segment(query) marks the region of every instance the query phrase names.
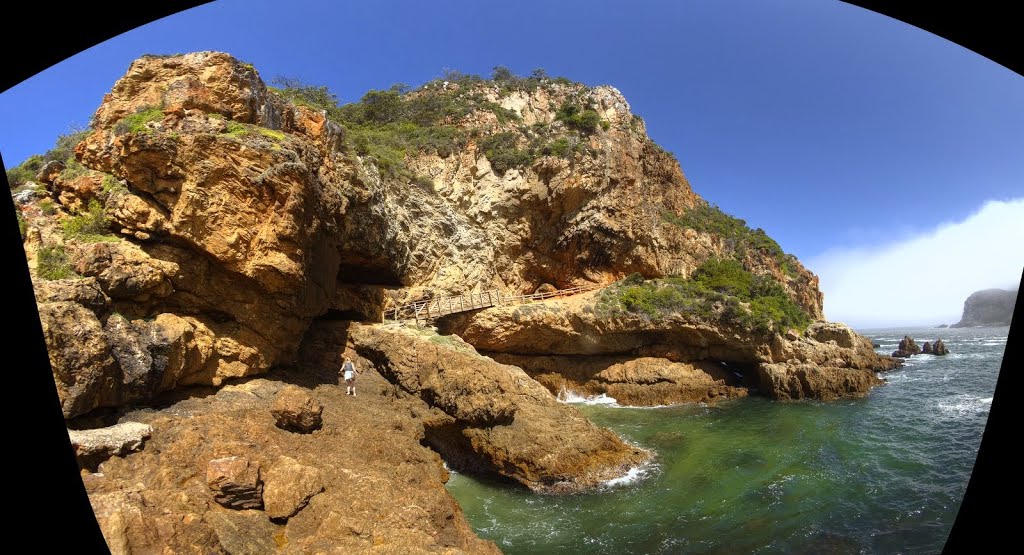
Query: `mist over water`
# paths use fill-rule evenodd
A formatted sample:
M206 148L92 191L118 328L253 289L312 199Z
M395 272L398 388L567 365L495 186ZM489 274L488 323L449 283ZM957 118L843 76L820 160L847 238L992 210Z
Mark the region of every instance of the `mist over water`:
M912 335L919 344L941 337L952 353L942 358L923 354L909 359L906 367L882 375L889 382L862 399L822 402L780 403L753 396L709 406L691 405L646 409L620 407L606 402L575 405L597 424L609 427L629 441L657 452L654 464L610 485L600 492L568 496L540 495L454 473L448 487L481 537L494 540L507 553L670 553L799 552L838 553L932 553L940 551L952 526L969 479L988 414L1005 345L1008 327L961 329L903 328L859 331L881 345L877 352L889 354L904 335Z

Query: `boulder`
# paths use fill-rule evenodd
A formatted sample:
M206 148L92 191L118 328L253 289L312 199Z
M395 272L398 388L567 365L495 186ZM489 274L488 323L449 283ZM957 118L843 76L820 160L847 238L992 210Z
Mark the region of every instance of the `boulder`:
M375 325L352 324L336 331L348 339L360 357L374 363L376 371L408 394L418 397L440 412L426 427L424 440L440 452L456 468L509 478L537 492L569 492L592 488L607 480L622 476L631 468L649 459L650 453L627 444L614 433L591 423L575 408L558 402L545 387L532 379L521 368L500 364L475 352L472 348L441 337L433 338L413 330Z
M151 436L152 429L151 425L135 422L123 422L109 427L84 430L69 430L69 437L80 466L93 470L102 462L113 456L123 456L142 448L145 440Z
M300 433L309 433L321 428L323 407L318 401L310 396L308 391L296 386L289 386L280 392L272 405L271 412L278 427L287 430Z
M51 366L65 419L84 414L98 407L116 406L120 400L121 381L117 364L112 356L110 347L99 320L93 312L74 302L64 301L39 304L38 310Z
M941 339L937 339L932 347L932 354L939 356L943 356L948 354L949 352L945 344Z
M91 276L83 278L78 278L54 280L39 280L33 284L36 301L40 303L61 302L74 302L95 313L102 314L109 306L110 300L103 292L97 280Z
M304 508L312 497L324 490L321 473L317 468L300 464L297 460L282 455L267 471L264 480L263 500L266 513L272 519L288 519Z
M921 348L917 345L913 339L906 335L900 342L897 350L893 352L891 356L902 358L907 358L916 354L921 354Z
M42 189L36 186L34 182L16 192L12 192L12 198L17 205L27 205L32 203L47 196L45 189Z
M207 466L206 479L208 487L213 491L215 501L224 507L239 510L263 508L263 486L260 465L246 457L232 456L210 460Z
M806 336L820 343L826 343L829 341L835 341L838 346L845 348L855 348L858 343L858 336L852 329L842 323L818 321L809 325L805 333Z
M277 527L270 522L262 512L254 510L241 510L237 511L209 511L203 517L203 521L211 528L215 535L218 543L219 551L234 554L253 554L276 553L280 544L276 541L278 532Z
M48 184L53 182L65 169L65 165L63 162L56 160L51 160L44 165L39 171L36 176L37 180Z
M796 400L807 399L832 400L847 397L864 395L874 386L884 383L872 370L847 368L839 366L821 366L816 364L796 363L775 363L773 364L759 364L757 368L762 390L770 397L777 400Z

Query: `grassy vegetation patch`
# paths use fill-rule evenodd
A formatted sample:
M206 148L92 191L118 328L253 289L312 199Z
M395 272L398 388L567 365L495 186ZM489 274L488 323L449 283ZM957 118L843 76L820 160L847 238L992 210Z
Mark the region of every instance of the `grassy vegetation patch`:
M36 272L39 277L48 280L54 280L80 277L72 270L66 253L63 246L42 247L37 254L37 265Z
M760 228L754 229L749 228L744 220L732 216L724 212L715 205L701 204L678 215L667 211L662 212L662 218L664 222L706 233L715 234L724 239L727 247L742 257L747 249L757 250L775 259L785 273L791 277L796 277L796 266L791 256L785 253L777 242L772 239Z
M101 190L102 194L107 196L118 193L127 191L127 187L125 183L112 175L106 174L103 178L101 186Z
M164 116L162 108L150 106L148 107L142 107L134 113L124 117L115 125L114 129L115 135L121 135L129 133L141 133L146 134L154 131L146 124L162 120Z
M788 295L782 285L767 276L754 275L747 271L735 260L711 259L698 268L691 279L673 278L646 280L636 274L604 290L598 298L596 307L599 312L607 314L626 313L643 314L652 319L659 319L672 315L680 315L703 322L723 321L765 331L770 330L783 331L790 328L805 329L810 322L810 318Z
M582 107L580 104L571 101L563 104L556 112L556 120L564 123L570 127L585 133L594 133L602 122L599 114L595 111L591 109Z
M471 136L481 136L481 129L466 130L460 125L473 113L493 113L500 125L516 124L516 128L495 133L484 132L480 144L496 172L501 173L513 167L526 167L539 155L555 155L569 158L583 149L579 140L560 140L547 136L545 126L523 127L519 115L488 98L480 85L494 85L501 97L518 91L529 93L540 87L575 84L567 80L552 79L541 69L526 77L517 76L507 68L497 66L490 80L477 75L451 71L417 89L399 83L387 89L369 91L357 102L342 104L327 87L307 84L291 78L276 78L272 91L293 103L324 111L327 117L345 128L348 142L358 155L374 159L382 175L413 182L416 176L406 167L406 158L420 154L435 154L445 157L466 146ZM575 131L592 131L600 125L600 117L592 110L585 110L577 103L565 108L564 116L568 126Z
M74 147L92 131L87 128L80 128L58 136L55 146L42 155L34 154L17 166L6 170L9 183L11 189L18 187L29 181L35 180L38 173L47 162L54 161L64 162L67 168L74 164L80 166L74 156Z
M116 236L109 234L109 222L104 213L103 206L94 198L89 203L87 209L82 213L65 219L62 224L64 236L69 239L75 239L85 242L106 242L120 240Z

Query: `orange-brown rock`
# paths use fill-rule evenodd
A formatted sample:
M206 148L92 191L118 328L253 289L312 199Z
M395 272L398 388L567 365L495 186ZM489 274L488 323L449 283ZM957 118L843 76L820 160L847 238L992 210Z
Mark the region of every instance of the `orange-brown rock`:
M724 362L743 375L745 383L720 382L729 387L709 390L707 396L736 395L735 387L757 386L762 394L775 398L791 398L789 382L805 375L815 375L797 398L833 398L847 394L860 396L879 382L873 372L898 367L898 361L875 353L869 340L838 323L817 322L810 325L804 335L792 341L779 333L748 327L722 320L712 321L683 312L667 312L654 319L643 313L606 313L598 306L601 292L596 291L573 297L521 306L498 307L446 317L438 325L447 333L455 333L478 349L542 375L551 355L570 357L583 368L601 367L602 357L617 356L619 362L647 357L666 360L655 364L668 370L667 362L684 363L699 366L705 375L699 378L709 384L718 381L708 369ZM640 404L649 404L654 399L676 397L681 402L697 396L692 392L684 394L677 388L663 385L643 386L635 382L628 388L619 387L622 402L633 398ZM582 380L578 370L570 370L562 377L583 386L583 392L604 392L611 396L609 380L586 376ZM548 376L541 380L555 390L561 385L556 377ZM817 365L823 372L808 374L807 365ZM553 372L564 371L569 365L560 363ZM582 362L580 357L595 357L595 363ZM758 370L764 364L773 365L770 372Z
M377 325L344 324L322 330L348 339L358 356L372 361L380 373L407 393L417 396L444 413L426 427L426 441L443 454L449 463L466 470L496 474L516 481L536 491L575 491L595 486L604 481L624 475L628 469L648 459L651 454L626 444L612 432L592 424L574 408L560 403L542 386L517 367L500 364L475 352L472 348L453 339L402 328Z
M263 499L267 515L272 519L286 519L292 517L305 507L313 496L324 490L320 470L312 466L303 465L291 457L281 456L268 469L265 476L265 488L263 494Z
M822 400L831 400L844 397L863 395L874 386L885 383L869 369L848 368L840 366L825 366L803 363L780 363L776 364L762 363L757 368L761 387L769 397L780 400L796 400L812 398Z
M284 389L276 398L271 408L271 412L275 419L277 426L283 429L301 433L309 433L318 429L322 426L322 414L323 408L321 404L300 388L294 387Z
M648 139L643 125L616 88L555 83L506 95L484 85L477 92L487 101L515 113L520 120L499 118L492 108L481 107L445 124L480 136L443 152L410 152L405 163L417 184L380 170L374 157L357 155L343 128L315 109L295 105L267 88L253 67L222 53L201 52L175 56L145 56L135 61L97 108L92 132L76 148L76 156L90 171L79 186L68 182L61 209L69 212L92 196L101 182L119 183L100 195L118 242L89 244L43 232L39 246L62 242L80 275L95 277L114 309L132 321L169 313L188 321L212 348L202 357L191 357L177 384L220 384L224 379L265 373L272 366L291 362L311 321L318 316L378 321L389 303L436 293L495 288L508 292L531 292L544 283L554 286L606 282L637 271L646 276L687 275L711 256L733 256L727 238L674 225L665 214L681 214L704 203L691 189L676 160ZM581 141L579 152L568 157L540 156L528 166L497 171L480 145L486 134L513 133L519 143L568 137ZM791 260L785 273L776 258L749 248L742 261L751 272L773 275L812 316L821 313L817 278ZM557 116L557 108L570 100L597 112L605 125L578 137ZM692 333L729 336L710 328ZM422 88L409 96L443 93ZM533 138L528 128L547 130ZM144 327L120 329L141 334Z
M584 396L607 395L623 405L636 406L653 406L692 402L712 403L716 401L746 396L748 391L736 374L719 364L710 362L682 363L654 357L608 356L529 356L492 353L491 357L500 362L521 367L556 396L565 396L571 393Z
M392 394L393 387L369 369L360 376L365 386L358 397L348 397L337 383L318 383L314 367L285 376L290 380L301 378L324 404L324 427L310 434L293 434L278 428L269 410L274 397L288 384L261 378L223 388L214 394L173 401L160 410L145 409L124 417L151 425L153 432L144 449L100 463L99 473L81 473L104 537L113 553L176 552L292 552L499 553L494 544L477 538L467 524L457 504L443 486L448 476L437 454L419 443L424 436L422 418L431 414L420 399ZM256 465L261 469L259 481L266 510L226 508L217 503L208 483L209 476L247 476ZM245 470L207 470L220 462L246 460ZM293 516L275 521L270 517L288 512ZM254 477L233 479L248 484L257 483Z
M264 484L261 475L260 464L243 456L231 456L210 460L206 468L206 483L214 495L214 500L221 505L230 509L262 509L264 504L263 497Z

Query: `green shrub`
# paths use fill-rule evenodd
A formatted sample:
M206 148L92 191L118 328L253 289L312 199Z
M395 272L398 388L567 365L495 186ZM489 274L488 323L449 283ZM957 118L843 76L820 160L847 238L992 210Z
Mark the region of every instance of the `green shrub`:
M231 120L225 121L225 126L226 130L224 134L228 135L235 138L240 138L248 133L246 126L238 122Z
M433 190L435 185L434 180L426 176L418 175L413 178L413 183L422 188L429 191Z
M59 178L65 181L70 181L87 174L88 170L85 166L78 162L74 157L69 157L65 162L65 169L61 171Z
M109 174L105 174L103 178L101 188L101 193L107 196L115 193L127 191L127 187L124 182Z
M619 312L642 314L654 319L676 314L706 322L718 320L764 331L773 330L782 331L789 328L805 329L811 319L788 295L783 286L768 276L753 275L745 270L738 261L711 259L700 266L690 280L677 277L645 281L639 274L634 274L607 288L599 295L596 308L600 312L613 314Z
M480 142L480 146L490 162L492 167L497 173L502 174L509 169L516 167L524 167L530 165L535 158L532 152L517 148L519 133L510 131L491 135Z
M415 177L405 164L407 156L436 153L444 158L467 144L471 135L480 134L480 129L465 130L457 125L474 112L493 112L501 125L522 121L518 114L488 99L477 85L488 82L483 77L448 70L443 77L415 90L399 83L387 89L369 91L357 102L339 105L337 98L325 87L304 84L295 79L279 78L274 82L280 86L273 91L284 98L324 110L328 118L342 126L348 143L359 155L374 159L382 175L413 181ZM511 138L514 132L508 131L483 138L481 146L497 172L501 173L511 168L529 165L541 151L569 158L582 145L565 141L543 146L543 138L535 137L527 147L519 148ZM529 91L552 82L543 71L535 72L529 77L520 77L500 66L495 69L493 82L504 93L514 90ZM601 119L593 110L579 110L565 116L573 129L596 129ZM535 133L544 129L544 125L532 128ZM441 80L458 85L445 87ZM524 134L530 130L520 129Z
M299 79L281 76L273 78L272 82L280 88L269 88L295 104L308 106L322 110L332 110L337 108L338 98L325 86L316 86L304 84Z
M74 159L74 149L92 130L88 128L74 128L68 133L58 136L55 146L44 154L42 158L44 162L55 161L67 162Z
M40 211L45 215L52 215L56 213L57 209L55 205L52 200L48 198L43 198L45 199L40 200L39 205Z
M147 134L153 131L146 125L149 123L162 120L164 116L161 108L149 106L151 107L141 107L134 113L124 117L115 125L114 129L115 135L122 135L128 133L140 133Z
M62 225L65 238L72 238L87 242L115 241L117 237L109 234L109 222L104 213L103 206L95 199L89 201L87 211L78 215L65 219Z
M786 254L779 245L760 228L750 229L744 220L728 215L716 206L704 203L690 209L679 215L666 211L662 212L662 221L686 228L691 228L701 232L714 234L724 239L727 246L735 253L742 255L746 249L753 249L774 258L787 275L796 276L796 268L791 256Z
M72 271L63 246L42 247L38 252L36 273L40 277L47 280L53 280L80 277Z
M576 129L585 133L591 133L595 131L602 120L597 112L588 108L585 109L581 106L568 100L556 111L556 120L564 122L568 126Z
M41 155L32 155L19 165L12 168L5 169L10 189L14 189L22 185L27 182L35 180L36 176L46 161Z
M738 261L733 259L722 259L712 258L704 263L694 272L693 280L705 288L727 295L736 296L749 301L752 281L754 276L743 268L742 264Z

